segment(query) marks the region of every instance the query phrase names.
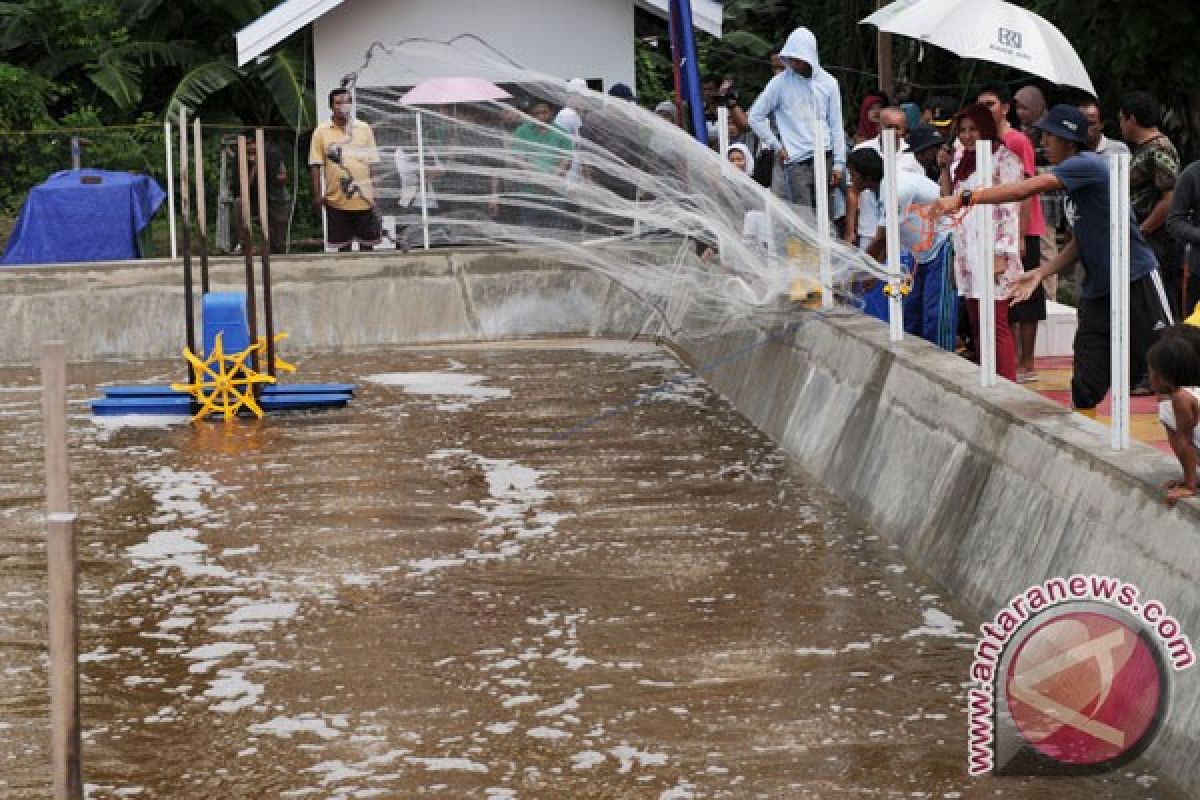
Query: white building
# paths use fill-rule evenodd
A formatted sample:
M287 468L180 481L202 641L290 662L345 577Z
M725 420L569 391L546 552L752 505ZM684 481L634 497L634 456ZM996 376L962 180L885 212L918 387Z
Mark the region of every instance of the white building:
M635 87L634 6L666 18L670 0L287 0L237 34L238 62L244 64L266 52L310 24L313 29L315 95L321 115L324 96L346 76L362 68L368 48L377 41L386 45L417 37L443 41L464 34L473 34L523 67L565 79L575 77L601 81L605 89L618 82ZM692 0L693 22L698 29L720 37L722 5L716 0ZM388 80L396 85L409 84L412 80ZM428 76L408 74L408 78Z

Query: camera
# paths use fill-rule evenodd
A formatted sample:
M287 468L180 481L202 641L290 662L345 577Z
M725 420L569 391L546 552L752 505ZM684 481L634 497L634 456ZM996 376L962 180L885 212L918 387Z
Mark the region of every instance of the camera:
M719 103L731 108L739 104L739 94L737 89L732 87L725 92L715 96L715 100Z

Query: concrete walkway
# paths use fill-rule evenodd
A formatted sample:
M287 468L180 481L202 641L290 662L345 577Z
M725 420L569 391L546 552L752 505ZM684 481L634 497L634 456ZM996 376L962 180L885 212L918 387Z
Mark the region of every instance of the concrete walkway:
M1045 397L1067 408L1071 407L1070 385L1071 375L1071 356L1059 357L1044 357L1036 359L1038 380L1024 385ZM1171 451L1165 432L1158 418L1158 398L1152 397L1131 397L1131 435L1133 439L1150 445L1170 455ZM1111 423L1111 397L1106 397L1097 410L1097 420L1106 424Z

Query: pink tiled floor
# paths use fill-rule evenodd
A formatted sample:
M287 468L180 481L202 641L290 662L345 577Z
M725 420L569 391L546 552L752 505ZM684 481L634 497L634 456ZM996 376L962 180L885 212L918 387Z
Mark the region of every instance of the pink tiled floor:
M1071 357L1043 357L1036 360L1038 380L1024 385L1066 407L1070 407ZM1157 415L1157 397L1131 397L1131 434L1133 438L1151 445L1167 453L1171 452L1165 433ZM1111 397L1106 397L1097 409L1099 421L1107 423L1110 419Z

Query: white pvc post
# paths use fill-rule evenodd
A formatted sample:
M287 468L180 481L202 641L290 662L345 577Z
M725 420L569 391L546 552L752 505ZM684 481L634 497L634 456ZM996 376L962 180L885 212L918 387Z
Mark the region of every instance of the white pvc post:
M814 121L812 127L814 134L813 157L816 224L818 239L819 272L822 292L822 309L829 310L833 308L833 297L831 255L831 240L829 202L829 173L826 162L824 127L820 114L818 104L814 100Z
M897 142L895 129L887 129L882 132L883 139L884 173L881 191L886 201L885 208L885 224L887 269L891 276L894 290L889 298L889 314L890 340L895 343L903 340L903 314L902 299L898 290L901 284L902 272L900 257L898 192L897 185Z
M427 199L423 131L421 111L416 110L416 128L418 152L418 168L420 187L423 240L424 250L430 250L430 244Z
M1130 408L1129 339L1130 211L1129 178L1130 157L1127 153L1109 157L1110 265L1110 289L1111 413L1111 446L1113 450L1124 450L1130 447Z
M721 158L725 159L730 145L729 134L729 119L728 108L723 105L717 107L717 116L716 123L718 135L718 147Z
M995 283L994 276L995 244L993 206L978 204L974 211L979 238L978 251L980 262L982 289L979 301L980 337L980 379L982 387L995 386L997 382L996 359ZM993 155L991 141L981 140L976 143L976 173L979 177L978 188L989 188L993 182Z
M171 259L177 258L177 246L175 212L175 206L172 141L171 123L169 119L164 122L164 137L167 180L168 212L170 237Z

